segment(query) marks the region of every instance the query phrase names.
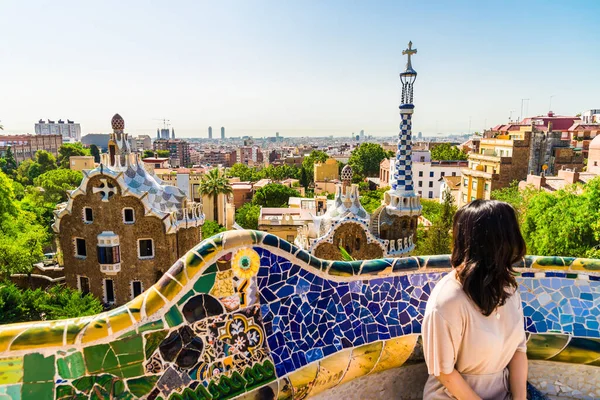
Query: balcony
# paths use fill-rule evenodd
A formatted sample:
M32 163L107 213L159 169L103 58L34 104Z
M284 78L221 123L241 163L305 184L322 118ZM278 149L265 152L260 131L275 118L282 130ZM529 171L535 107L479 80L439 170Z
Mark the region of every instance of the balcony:
M108 275L115 275L121 271L121 263L118 263L114 264L100 264L100 271L105 274Z

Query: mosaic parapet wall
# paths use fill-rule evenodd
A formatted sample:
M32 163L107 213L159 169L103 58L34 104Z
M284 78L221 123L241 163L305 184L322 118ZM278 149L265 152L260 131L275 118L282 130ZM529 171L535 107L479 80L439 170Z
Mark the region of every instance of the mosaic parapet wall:
M363 376L422 361L419 336L425 305L432 288L449 267L448 256L345 262L320 260L274 236L256 231L235 231L218 235L202 242L174 265L154 286L126 305L96 316L65 320L0 326L0 398L23 399L230 399L300 399L322 392ZM587 368L600 368L600 261L550 257L528 257L518 271L528 336L528 355L530 359L556 361Z

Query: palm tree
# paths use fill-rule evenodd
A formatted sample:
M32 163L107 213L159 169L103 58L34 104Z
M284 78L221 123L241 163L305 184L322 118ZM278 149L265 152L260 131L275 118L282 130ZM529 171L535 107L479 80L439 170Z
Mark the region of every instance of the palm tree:
M205 195L213 197L213 217L216 222L218 222L218 196L221 194L228 195L232 193L232 188L227 177L221 174L220 170L218 168L214 168L206 174L202 176L202 180L199 187L199 193L203 196Z

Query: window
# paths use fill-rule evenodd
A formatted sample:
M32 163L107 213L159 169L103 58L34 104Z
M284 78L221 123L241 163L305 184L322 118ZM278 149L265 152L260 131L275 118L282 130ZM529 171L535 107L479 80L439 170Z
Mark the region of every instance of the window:
M433 191L429 191L428 196L429 198L433 198Z
M465 187L469 186L468 185L468 179L465 179L463 180L464 186Z
M113 281L112 279L105 279L104 282L104 297L105 303L112 304L115 302L115 297Z
M139 240L138 241L138 255L140 259L154 258L154 255L153 240L151 239L141 239Z
M134 209L132 208L124 208L123 211L123 220L125 224L131 224L135 222L135 218Z
M287 235L287 241L291 243L295 242L294 241L294 235Z
M466 203L467 201L467 195L465 194L463 194L462 198L463 196L463 202Z
M433 183L431 180L429 183L429 187L432 188L433 187Z
M132 298L134 298L140 295L143 291L142 287L142 283L139 281L133 281L131 282Z
M472 183L472 189L476 189L477 187L477 183L478 182L474 181Z
M84 207L83 211L84 215L83 215L85 223L89 223L93 222L93 210L89 207Z
M475 199L475 198L473 195L471 198L471 201L474 201Z
M107 247L101 246L97 246L97 256L99 264L116 264L120 263L120 246L115 246Z
M79 288L80 292L84 295L90 293L90 291L89 278L83 276L79 276Z
M432 179L434 176L434 171L430 171L429 175Z
M452 172L452 176L456 176L456 172Z
M86 245L85 239L80 238L76 238L75 241L75 255L78 257L84 258L87 256Z
M596 161L594 161L594 166L598 166L598 162Z
M440 177L444 177L445 176L445 172L443 170L440 174Z
M418 181L418 187L422 187L422 183L424 183L422 181Z
M423 171L419 171L418 175L419 177L423 177Z
M484 187L485 191L489 191L489 184L487 183L485 183Z

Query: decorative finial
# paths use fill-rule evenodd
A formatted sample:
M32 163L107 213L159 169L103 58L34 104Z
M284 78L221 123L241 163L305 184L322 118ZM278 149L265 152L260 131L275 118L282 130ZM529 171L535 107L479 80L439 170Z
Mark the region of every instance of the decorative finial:
M417 49L412 49L412 41L409 41L408 46L408 48L402 51L402 55L407 55L408 57L406 67L406 72L414 72L411 62L411 56L417 53Z

